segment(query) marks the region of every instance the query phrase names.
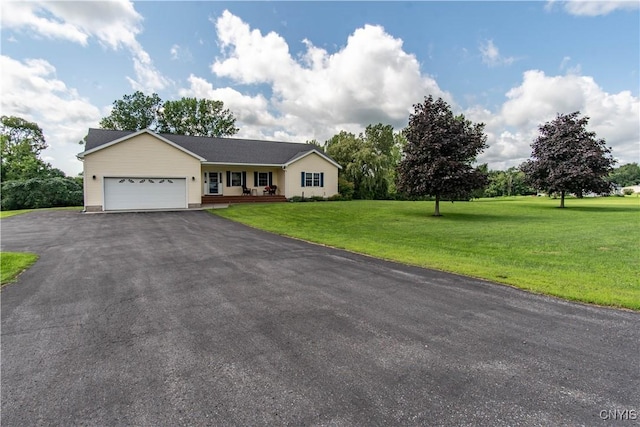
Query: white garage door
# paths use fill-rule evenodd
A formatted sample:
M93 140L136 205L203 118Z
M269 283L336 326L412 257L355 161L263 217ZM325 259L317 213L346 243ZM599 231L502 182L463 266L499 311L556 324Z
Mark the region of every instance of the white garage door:
M186 185L186 179L182 178L124 178L121 177L117 178L105 178L104 185L104 210L156 209L183 208L187 208Z

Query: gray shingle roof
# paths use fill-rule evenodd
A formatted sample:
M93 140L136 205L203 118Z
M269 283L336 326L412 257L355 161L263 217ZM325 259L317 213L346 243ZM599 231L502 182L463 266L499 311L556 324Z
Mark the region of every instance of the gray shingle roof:
M203 158L208 162L236 164L254 164L283 165L313 150L321 152L317 147L306 144L231 138L217 138L164 134L159 134L164 138ZM86 137L85 152L99 147L103 145L135 133L131 131L121 131L90 128ZM322 154L335 163L330 157L323 153Z

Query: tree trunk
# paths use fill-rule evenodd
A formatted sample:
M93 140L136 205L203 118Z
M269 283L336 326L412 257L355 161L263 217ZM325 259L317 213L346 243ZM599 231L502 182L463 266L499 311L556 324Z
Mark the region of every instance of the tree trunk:
M433 216L437 216L437 217L441 216L439 208L440 200L440 196L438 195L436 195L435 202L435 211Z
M561 201L560 208L564 208L565 207L564 202L565 196L565 192L563 189L561 192Z

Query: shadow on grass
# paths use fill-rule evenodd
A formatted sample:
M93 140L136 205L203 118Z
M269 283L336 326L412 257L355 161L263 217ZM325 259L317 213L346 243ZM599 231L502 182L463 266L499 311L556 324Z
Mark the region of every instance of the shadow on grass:
M610 212L640 212L640 203L637 207L629 206L565 206L564 209L572 211L597 212Z
M609 213L640 212L640 204L637 206L613 206L609 205L597 206L583 206L567 204L562 209L559 205L532 205L527 208L531 210L547 211L554 210L572 212L598 212Z
M511 220L514 216L503 214L478 213L456 212L446 212L441 209L441 216L438 217L433 215L433 211L426 211L408 210L397 213L406 217L430 219L436 221L448 221L471 222L502 222Z

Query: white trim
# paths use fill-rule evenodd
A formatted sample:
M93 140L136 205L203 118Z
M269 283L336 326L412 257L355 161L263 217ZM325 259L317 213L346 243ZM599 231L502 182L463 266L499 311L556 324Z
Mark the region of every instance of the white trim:
M208 177L204 178L203 176L203 180L207 180L207 182L202 182L203 191L202 195L207 195L222 196L224 191L223 176L223 171L215 170L211 171L201 171ZM211 174L217 174L218 184L218 193L210 193L210 179Z
M343 168L337 163L328 157L324 154L320 152L315 149L313 149L309 151L292 159L291 159L283 165L285 167L298 161L308 156L309 155L314 153L318 155L335 166L339 169Z
M145 133L150 135L193 157L201 161L202 162L206 160L206 159L188 150L160 135L155 133L148 129L144 129L125 136L99 146L84 152L78 154L77 157L80 159L84 158L85 156L109 147L132 138L136 137Z
M282 164L268 164L246 163L241 163L219 162L214 162L204 161L203 160L202 165L213 165L234 166L246 166L267 167L280 167L285 166Z
M189 205L189 181L190 177L186 176L151 175L144 175L132 174L122 175L123 174L114 175L106 174L101 177L102 183L102 211L106 211L105 201L106 197L106 185L105 180L109 178L115 179L130 178L165 179L185 179L185 205L184 209L187 209Z
M191 179L191 177L183 176L169 175L147 174L124 174L120 173L116 175L108 174L103 174L103 178L140 178L161 179Z
M253 178L257 178L254 187L264 187L269 186L269 173L273 173L270 171L254 171L254 174L258 174L253 176L255 177ZM260 175L264 173L266 183L264 184L260 184Z

